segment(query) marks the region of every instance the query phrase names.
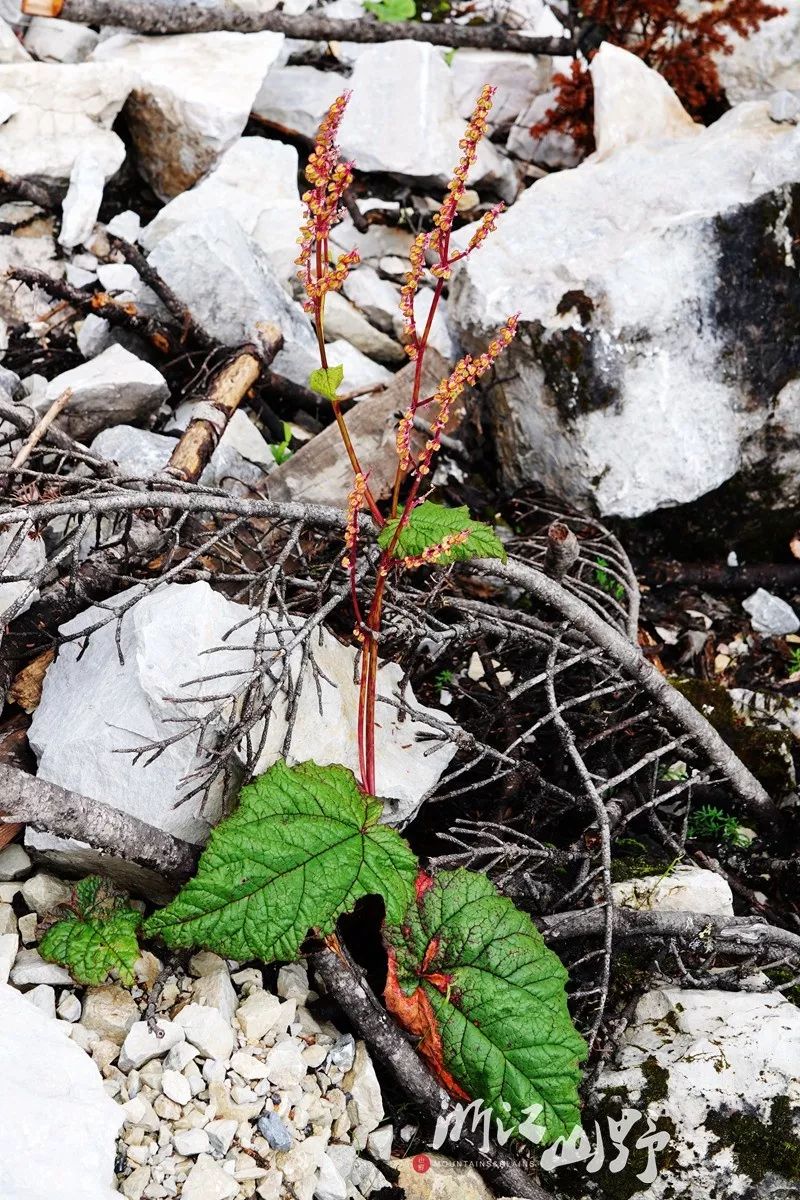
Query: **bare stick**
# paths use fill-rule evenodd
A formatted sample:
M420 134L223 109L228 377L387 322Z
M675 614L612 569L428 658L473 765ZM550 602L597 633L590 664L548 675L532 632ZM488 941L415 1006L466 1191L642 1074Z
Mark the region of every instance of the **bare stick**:
M551 578L559 580L571 570L578 558L580 551L578 540L575 535L564 522L557 521L548 526L547 537L547 547L545 561L545 571Z
M0 763L0 825L27 823L58 837L73 838L88 843L96 849L162 874L176 885L192 875L200 849L113 807L50 783L10 765Z
M382 1063L388 1066L404 1089L434 1118L443 1117L454 1108L454 1102L427 1069L397 1025L392 1021L366 983L359 969L346 957L326 947L310 956L312 964L339 1005ZM537 1200L549 1200L549 1196L521 1167L511 1154L493 1144L488 1150L482 1150L482 1128L477 1135L465 1128L457 1145L467 1146L476 1157L477 1165L499 1194Z
M541 602L563 614L571 624L604 650L694 737L712 762L722 770L751 814L764 824L779 828L782 816L766 791L702 714L642 655L641 651L618 630L601 617L582 600L557 582L519 560L510 559L505 565L495 561L471 564L471 568L484 574L501 578L522 588Z
M214 377L205 395L195 402L193 416L172 453L164 471L186 482L197 482L212 456L231 418L249 389L258 381L263 361L253 346L242 348ZM270 346L269 358L274 357L283 341L280 331L275 327L271 327L268 338Z
M32 430L27 439L15 457L10 469L15 470L23 466L34 449L42 439L50 426L67 405L72 396L72 389L68 388L56 398Z
M566 56L574 53L575 45L570 38L530 37L493 22L482 26L458 25L452 23L382 22L368 18L352 20L328 18L312 13L293 16L280 12L262 12L241 10L222 2L201 4L194 0L24 0L22 7L25 14L63 19L88 24L121 26L142 33L161 34L226 30L240 32L276 31L292 39L370 43L410 40L452 47L507 50L552 56Z

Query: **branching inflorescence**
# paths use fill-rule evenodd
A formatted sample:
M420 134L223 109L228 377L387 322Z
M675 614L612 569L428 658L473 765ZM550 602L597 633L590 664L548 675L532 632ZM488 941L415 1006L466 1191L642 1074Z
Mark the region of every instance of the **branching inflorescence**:
M423 366L435 315L454 265L478 249L493 230L504 205L496 205L485 214L463 250L451 247L454 222L487 125L495 88L483 88L459 145L462 153L431 231L422 231L414 240L400 301L406 350L415 367L409 402L397 426L398 462L388 513L383 515L369 485L369 473L358 460L336 393L343 370L328 363L324 332L325 297L340 288L360 257L355 249L333 259L330 249L330 229L340 217L344 194L352 180L352 163L342 162L336 139L348 99L346 92L335 101L322 123L305 173L311 188L304 194L305 219L300 236L299 275L306 292L305 309L313 316L320 357L320 370L313 373L310 385L329 397L355 478L349 501L343 565L350 573L356 637L361 644L358 732L361 784L369 794L375 794L374 732L378 643L386 582L391 570L415 568L469 556L469 542L478 524L466 518L463 528L454 529L449 521L439 535L407 553L400 549L422 499L420 493L460 395L488 372L514 337L519 316L510 316L481 356L465 355L429 397L422 394ZM362 609L356 589L359 514L367 509L380 530L391 520L392 534L382 545L374 591L369 604ZM432 408L429 437L416 456L410 435L420 408ZM423 321L419 319L415 299L427 271L434 277L433 295Z

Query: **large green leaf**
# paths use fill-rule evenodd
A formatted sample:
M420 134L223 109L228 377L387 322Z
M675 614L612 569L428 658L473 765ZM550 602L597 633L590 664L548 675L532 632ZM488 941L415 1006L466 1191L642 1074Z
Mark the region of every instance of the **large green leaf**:
M344 365L335 365L327 368L318 368L311 372L309 379L309 388L331 400L336 400L337 391L344 378Z
M130 908L97 877L93 876L78 883L75 889L74 906L67 911L65 917L50 927L38 947L43 958L65 966L77 982L84 984L101 984L114 972L129 987L134 981L133 967L139 955L137 932L142 919L140 913Z
M145 925L148 935L159 935L172 947L202 946L241 961L255 956L267 962L294 959L310 929L330 934L339 915L352 909L359 897L374 893L383 896L388 921L399 921L412 894L417 865L414 855L395 830L379 823L383 803L361 792L351 771L342 766L320 766L310 761L291 767L280 761L241 792L239 808L213 831L195 876L168 907L153 915Z
M505 561L507 556L504 547L490 527L472 518L466 506L451 509L426 500L411 511L408 522L402 529L393 551L393 558L419 558L427 550L440 545L449 536L466 532L468 538L436 557L435 561L441 564L473 558L497 558ZM381 549L387 549L393 540L401 518L395 518L386 522L379 534L378 541Z
M585 1057L587 1047L570 1020L565 994L566 970L553 952L548 949L529 917L501 895L486 877L461 869L429 877L421 874L416 896L400 925L385 928L391 961L386 993L387 1004L408 1027L424 1038L419 1047L452 1091L452 1080L471 1098L480 1099L500 1117L506 1129L513 1129L531 1118L530 1106L543 1106L534 1123L544 1127L543 1143L571 1133L580 1120L577 1086L580 1078L579 1061Z
M373 14L382 22L399 22L413 19L416 14L416 5L414 0L365 0L364 6L365 10Z

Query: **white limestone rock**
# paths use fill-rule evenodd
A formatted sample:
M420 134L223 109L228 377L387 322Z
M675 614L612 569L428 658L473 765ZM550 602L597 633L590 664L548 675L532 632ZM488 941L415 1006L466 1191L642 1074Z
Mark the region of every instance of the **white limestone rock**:
M600 1093L619 1088L624 1104L643 1112L655 1122L662 1118L670 1132L670 1164L659 1169L655 1182L636 1191L630 1200L704 1200L718 1196L784 1197L792 1193L793 1185L768 1169L764 1177L753 1182L737 1155L735 1136L730 1146L718 1131L733 1128L729 1118L740 1113L769 1126L774 1102L781 1100L798 1119L800 1112L800 1010L779 994L664 988L648 992L640 999L613 1063L597 1080ZM665 1078L666 1096L648 1101L648 1080L656 1068ZM641 1122L627 1137L630 1146L645 1128Z
M165 585L138 602L122 620L121 647L125 665L121 665L116 650L114 620L91 635L86 652L79 658L80 641L65 643L45 676L42 698L28 735L39 762L38 776L117 807L175 835L196 843L205 841L211 825L220 816L222 797L217 789L202 815L197 797L176 808L185 777L197 768L196 737L175 742L150 766L134 765L131 755L114 752L117 748L140 746L176 732L170 718L192 716L205 708L201 697L218 692L218 679L188 686L192 699L170 702L187 691L187 682L220 671L249 668L253 651L232 649L213 655L213 667L204 651L221 646L225 634L249 614L245 607L228 601L202 581L188 585ZM95 623L103 614L101 609L89 609L62 628L62 632L74 632ZM128 589L116 599L123 605L135 589ZM62 721L66 705L72 714L69 722Z
M406 361L406 354L399 342L374 327L360 311L346 297L335 291L326 297L325 330L329 340L342 338L368 357L384 363L398 363Z
M492 389L490 406L502 471L508 484L537 479L578 504L595 504L601 513L630 517L696 499L741 471L768 464L772 476L796 460L800 414L790 380L799 373L780 322L786 307L775 298L797 289L796 247L785 231L792 183L800 181L800 127L772 122L766 104L742 104L699 133L682 124L676 137L674 110L642 140L626 144L626 118L653 89L650 70L635 58L625 65L629 82L618 121L604 90L622 51L605 44L592 61L598 117L597 145L618 147L535 183L499 221L496 233L454 274L448 309L456 331L469 350L481 348L510 313L520 311L519 336L504 357L503 382ZM637 72L643 81L638 94L632 84ZM751 271L754 258L763 264L758 274Z
M375 384L388 384L393 378L392 372L379 363L375 362L354 345L340 337L328 343L327 348L328 359L331 364L343 365L344 373L340 391L343 393L369 387Z
M112 345L96 357L50 380L41 397L33 401L37 411L44 413L66 389L71 389L72 395L65 409L57 420L58 425L76 439L86 442L106 427L144 418L156 411L169 396L169 390L163 376L155 367L118 345Z
M91 153L79 153L71 172L69 187L62 203L62 222L58 241L63 248L71 248L86 243L91 238L103 196L105 176L102 162Z
M0 936L0 986L6 985L19 949L19 936L17 932L2 932Z
M358 1123L353 1131L353 1140L360 1149L364 1149L368 1137L382 1122L384 1115L382 1095L372 1061L364 1043L359 1041L356 1047L355 1060L353 1066L343 1080L342 1087L345 1092L350 1094L357 1107Z
M8 22L0 16L0 65L4 66L11 63L30 62L31 57L17 37Z
M376 269L368 264L362 262L356 270L351 271L343 284L343 293L365 316L371 324L385 333L394 332L395 319L399 309L400 295L399 288L391 281L381 277ZM408 264L402 264L406 269Z
M346 82L340 75L329 71L322 71L310 66L276 66L267 72L253 105L253 110L256 115L283 132L313 139L326 112L337 97L345 90Z
M20 988L45 984L68 984L72 982L71 977L66 969L58 964L45 961L36 949L23 949L18 951L10 976L10 980L13 985Z
M192 1003L182 1008L175 1018L175 1023L184 1033L186 1040L198 1049L203 1056L216 1060L226 1060L230 1058L234 1043L234 1034L229 1021L216 1009Z
M400 176L446 184L459 155L458 143L465 126L457 111L451 75L440 48L424 43L401 41L369 46L359 55L347 86L353 92L339 130L342 153L362 171L386 172ZM484 141L479 148L477 160L468 178L473 185L491 181L506 199L513 200L517 189L516 176L510 163L503 159L491 143Z
M151 37L140 37L121 32L102 41L93 53L93 60L130 69L136 81L126 110L141 170L160 198L168 199L193 186L218 160L242 132L264 75L281 50L284 36L273 33L238 34L231 31Z
M775 596L763 588L758 588L754 593L742 602L742 606L750 616L754 631L766 636L779 636L796 633L800 627L800 619L792 607L779 597Z
M297 186L298 156L295 148L278 141L255 137L244 137L235 142L222 157L215 169L192 188L176 196L163 208L142 232L142 244L149 252L161 239L183 224L190 223L214 209L222 209L235 218L241 227L265 252L279 279L288 280L296 273L297 239L302 219L302 205Z
M510 127L530 105L535 97L548 89L552 73L551 59L521 53L463 48L455 51L450 63L452 86L456 109L461 120L467 120L483 87L489 83L497 88L489 118L489 127L492 132Z
M596 151L592 161L600 161L625 146L645 141L653 143L663 140L675 140L699 135L702 127L694 122L662 75L646 66L640 58L610 43L605 43L593 61L591 69L595 108L595 133Z
M584 152L576 146L575 141L567 134L551 131L535 138L529 130L544 120L547 113L557 102L556 90L550 89L535 97L528 108L518 117L508 135L506 149L514 158L552 170L572 169L584 158Z
M26 49L37 61L74 64L85 61L97 44L99 36L95 31L84 25L51 17L34 17L29 22L23 41Z
M290 356L300 377L295 380L306 385L310 371L317 365L315 340L309 320L301 307L288 296L274 272L269 257L254 240L246 235L233 215L221 209L214 209L190 224L182 225L161 239L148 257L149 262L191 311L194 318L205 331L226 345L236 346L249 341L264 345L264 324L278 325L283 333L286 345L275 360L274 370L288 374L281 364Z
M22 846L17 842L12 842L0 850L0 881L6 882L24 878L31 872L31 859Z
M29 63L3 67L0 94L11 103L15 111L0 127L0 169L10 174L61 182L68 180L78 155L92 155L102 166L106 179L117 171L125 157L124 143L110 128L130 91L130 75L119 64L87 63L75 65Z
M46 1017L11 987L0 983L0 1061L3 1065L0 1092L0 1195L13 1200L76 1200L112 1200L119 1195L114 1186L115 1141L123 1116L122 1109L105 1094L101 1076L88 1056L63 1033L64 1025Z
M44 540L38 536L32 524L22 525L20 538L20 525L13 525L0 532L0 576L3 580L0 584L0 616L6 623L26 611L39 598L39 592L32 582L33 577L46 565L46 554Z
M800 90L800 4L795 0L786 0L780 7L786 10L784 14L763 23L757 31L744 37L737 34L728 35L732 53L718 53L714 58L727 99L732 104L768 97L775 89Z
M190 1169L181 1192L182 1200L231 1200L239 1194L239 1183L208 1155L201 1155Z
M685 911L708 914L733 916L733 896L728 882L715 872L688 865L680 865L668 874L663 875L655 874L612 884L612 898L615 905L650 911Z
M150 1030L147 1021L138 1021L130 1029L125 1037L119 1059L120 1069L126 1072L138 1069L154 1059L163 1057L176 1045L185 1040L185 1030L175 1022L169 1021L159 1017L157 1022L160 1036Z

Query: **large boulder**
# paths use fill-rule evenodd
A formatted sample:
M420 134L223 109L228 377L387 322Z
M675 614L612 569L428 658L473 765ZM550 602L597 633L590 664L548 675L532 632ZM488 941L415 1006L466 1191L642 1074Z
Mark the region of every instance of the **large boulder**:
M37 757L39 777L119 808L187 841L204 843L236 781L217 777L205 799L197 790L198 772L225 731L233 706L223 695L243 688L256 670L254 645L262 622L265 660L264 688L270 695L270 725L262 744L259 731L252 735L253 746L260 746L259 772L283 755L294 762L311 758L320 764L341 763L358 771L357 729L358 687L354 681L356 652L324 631L311 640L314 665L305 659L299 642L286 659L277 652L302 621L269 611L263 614L228 600L204 583L163 585L145 596L139 586L117 595L111 606L124 614L118 624L107 607L89 609L60 629L67 639L46 674L41 699L29 731L29 742ZM377 707L377 774L379 793L394 802L388 810L395 819L408 819L452 758L456 747L445 742L432 750L417 738L437 734L425 721L426 713L449 725L447 714L419 708L420 717L400 719L397 708L379 700ZM386 663L378 672L378 696L399 697L404 673L397 664ZM290 677L295 708L288 740L289 710L286 687ZM190 728L201 717L207 722L198 754L199 732ZM154 758L148 747L162 741L164 751ZM418 707L409 689L404 692L412 712ZM285 666L289 674L282 682L274 673ZM93 629L85 642L74 635Z
M115 70L121 68L134 77L134 86L126 111L141 170L157 194L166 200L191 187L202 175L215 166L220 157L242 133L261 82L283 46L283 35L269 32L246 34L225 31L161 37L138 37L126 32L115 34L100 43L91 57Z
M724 1197L781 1198L797 1195L800 1161L800 1009L779 994L667 988L653 990L641 997L611 1066L601 1073L597 1086L603 1101L590 1104L583 1123L587 1133L592 1129L591 1116L599 1117L601 1132L627 1108L640 1115L624 1140L631 1156L608 1172L616 1151L606 1142L605 1167L597 1174L588 1173L588 1162L577 1167L585 1187L582 1198L614 1195L630 1200L720 1200ZM647 1142L658 1137L654 1145L655 1181L643 1182L647 1164Z
M123 1110L105 1093L102 1076L93 1062L68 1036L70 1026L44 1015L20 993L5 983L0 984L0 1057L3 1081L0 1085L0 1195L6 1200L111 1200L120 1196L114 1184L116 1136L124 1118Z
M501 470L510 485L537 479L577 504L627 518L696 499L741 472L766 469L771 485L786 477L784 499L797 487L788 474L798 460L800 345L793 333L800 296L796 257L800 223L800 126L772 121L767 103L740 104L707 129L695 127L666 92L663 80L633 56L606 43L593 61L601 152L574 169L541 179L499 220L496 234L455 274L449 311L457 333L472 348L481 348L509 313L520 311L519 333L489 395ZM635 141L632 117L647 131Z

